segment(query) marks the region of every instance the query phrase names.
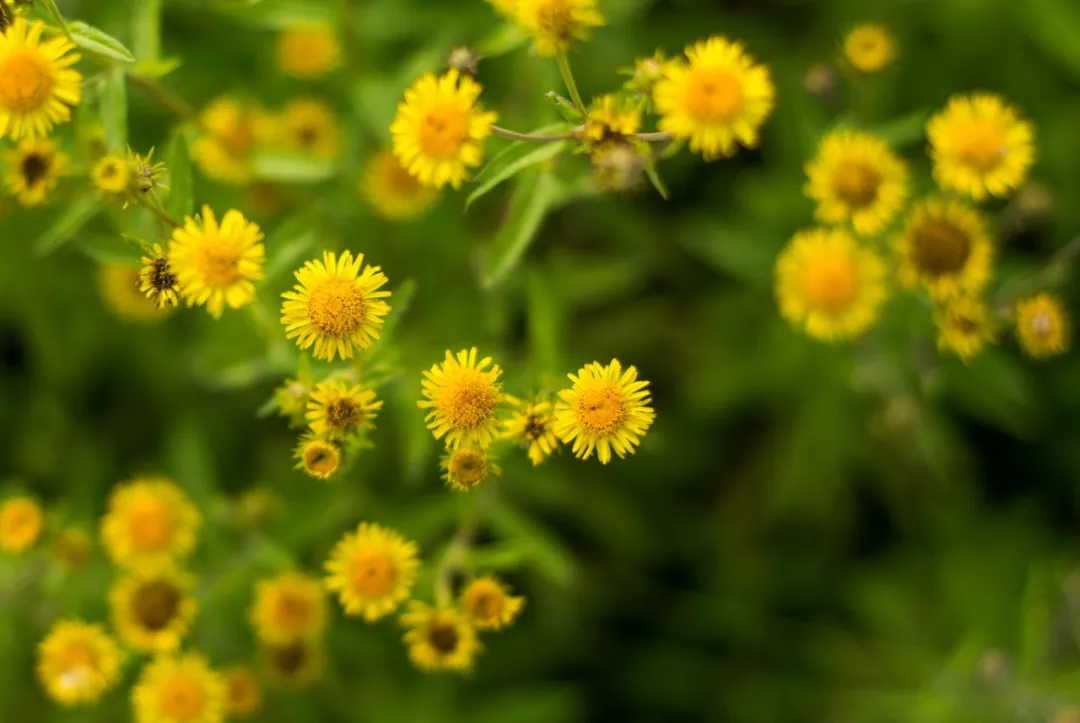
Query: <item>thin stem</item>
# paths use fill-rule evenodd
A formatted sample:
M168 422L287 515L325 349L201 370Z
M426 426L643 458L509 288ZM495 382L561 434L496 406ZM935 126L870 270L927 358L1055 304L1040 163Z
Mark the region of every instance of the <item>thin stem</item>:
M436 606L440 608L450 607L453 601L452 584L453 575L461 569L464 564L470 548L475 530L475 524L471 517L462 520L460 527L441 561L436 574L435 587L435 598Z
M496 126L491 127L493 134L514 140L534 142L555 142L576 139L581 128L577 128L568 133L553 135L545 135L521 133Z
M165 210L157 200L156 195L151 199L147 194L137 193L135 195L138 202L156 215L165 224L173 228L178 228L182 225L174 220Z
M127 71L125 75L132 84L142 89L167 109L185 121L192 120L197 116L193 107L182 98L151 79Z
M669 144L675 139L669 132L652 132L650 133L639 133L632 136L637 140L651 143L655 142Z
M565 51L559 51L556 55L558 67L572 99L578 111L584 115L586 113L585 106L577 86L567 57Z

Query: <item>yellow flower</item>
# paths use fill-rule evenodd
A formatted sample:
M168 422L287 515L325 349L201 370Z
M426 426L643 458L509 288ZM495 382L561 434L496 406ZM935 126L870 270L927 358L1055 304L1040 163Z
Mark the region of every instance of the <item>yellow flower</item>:
M124 485L115 486L108 501L108 510L102 521L102 540L107 555L118 566L137 569L147 568L154 569L167 564L172 560L186 558L195 547L200 518L199 514L182 489L170 481L159 478L143 478Z
M175 307L178 303L179 293L179 287L176 276L171 269L168 257L160 244L155 243L149 255L145 255L140 259L143 266L139 273L139 290L145 294L147 298L160 308L170 305Z
M498 423L496 413L499 405L505 399L498 378L501 374L500 368L489 356L477 361L477 348L459 351L455 357L447 350L443 364L434 364L430 371L425 371L422 384L424 399L417 403L420 408L430 410L425 418L436 439L446 438L446 446L472 445L486 447L495 436Z
M448 454L443 456L440 463L446 480L454 489L467 492L479 486L491 478L499 475L502 471L484 448L463 446L455 449Z
M469 617L476 628L483 630L499 630L511 624L520 612L525 602L525 598L512 596L505 585L495 577L487 576L472 580L463 591L460 597L461 608Z
M295 687L303 687L317 680L321 673L324 654L321 642L314 640L298 640L282 645L267 645L263 647L262 655L269 678L275 682Z
M820 340L833 342L853 339L865 333L876 321L881 307L887 296L884 265L876 253L859 245L849 233L840 229L797 232L776 262L775 291L782 315L794 326Z
M395 531L383 528L376 524L361 523L355 533L348 533L336 545L326 566L328 573L324 583L330 591L339 593L339 598L346 614L363 616L366 621L372 622L394 611L408 596L417 579L419 563L419 552L415 543L407 540Z
M146 193L160 186L160 180L166 169L165 164L153 161L153 148L146 154L138 154L128 149L127 166L132 183L132 188L142 193Z
M274 121L256 104L230 96L222 96L210 103L200 115L200 124L203 132L196 138L192 146L192 159L204 174L215 181L232 185L244 185L251 178L253 153L258 144L271 140Z
M285 29L278 38L277 49L278 65L284 73L302 79L312 79L321 77L340 67L342 60L341 47L335 32L330 26L321 24L294 25Z
M41 137L47 135L55 124L68 122L71 117L71 108L81 101L82 75L70 67L79 60L80 55L69 52L75 47L67 38L59 34L47 41L40 41L45 24L37 21L31 25L19 16L0 36L0 137L9 136L15 140L25 137Z
M595 101L592 109L588 112L585 127L585 137L594 146L612 140L622 140L639 132L641 127L641 108L628 105L614 95L608 94Z
M577 457L587 459L596 451L600 463L607 464L611 459L612 449L621 458L633 453L641 438L654 421L655 413L650 404L649 381L637 381L638 371L633 365L623 371L620 363L614 359L606 367L596 361L581 368L576 375L567 375L573 384L571 389L560 391L555 410L555 432L565 444L573 443L572 450Z
M376 413L383 407L382 400L376 400L374 391L367 389L360 385L352 385L340 379L317 384L308 401L307 418L313 433L334 440L340 440L359 431L372 428Z
M21 553L33 545L40 535L43 525L43 516L40 506L34 501L25 497L15 497L5 501L0 507L0 550L10 553Z
M960 202L931 199L917 204L908 217L904 230L894 241L900 257L900 281L909 287L918 284L925 286L936 300L966 294L979 294L990 278L994 251L985 220L978 212Z
M712 37L686 49L689 64L675 60L665 66L664 77L654 86L654 100L657 112L661 115L659 127L681 140L689 140L690 148L708 160L734 155L738 143L750 149L757 145L759 128L770 114L774 103L775 91L767 67L754 63L741 44L722 37Z
M72 619L56 621L38 646L37 655L37 675L48 695L62 706L73 706L95 702L118 682L121 652L117 644L105 631L102 626Z
M856 26L845 38L843 46L845 58L852 67L863 73L870 74L880 72L896 58L896 48L893 38L884 26L873 23Z
M325 102L314 98L299 98L291 101L283 108L282 116L285 146L330 161L337 160L341 154L340 127L334 112Z
M226 690L224 707L226 719L243 718L249 718L258 713L262 705L262 690L258 680L250 669L245 667L235 667L223 672Z
M626 89L633 92L646 94L651 96L655 85L663 77L664 67L668 61L662 50L658 50L651 56L635 60L634 68L625 72L631 77L625 84Z
M193 652L181 655L158 657L144 667L138 682L132 691L136 723L221 723L224 718L226 687L223 676L212 670L204 657Z
M1071 325L1068 313L1058 298L1048 293L1042 293L1020 301L1016 308L1016 331L1018 340L1023 351L1033 359L1043 359L1063 354L1069 349L1071 342Z
M97 161L91 172L91 177L98 190L107 195L118 196L126 193L132 179L131 169L127 159L117 154L108 154Z
M300 572L287 572L272 578L259 581L255 588L255 601L251 611L251 622L260 640L269 644L285 644L298 640L316 638L324 631L327 621L327 607L323 590L318 580Z
M573 40L588 40L591 29L604 26L606 22L604 17L597 8L597 0L517 0L511 8L511 16L527 30L534 37L537 53L543 57L550 57L570 49Z
M134 650L146 653L163 653L175 651L188 632L196 612L196 603L191 594L195 579L169 565L138 571L118 581L110 590L109 597L113 626L123 641Z
M504 422L505 430L502 437L516 440L527 448L528 456L534 466L541 464L558 449L559 443L553 430L555 420L552 403L538 399L525 401L507 395L507 400L517 408L510 419Z
M438 194L433 189L422 184L404 168L396 156L391 151L380 151L369 160L365 167L360 185L361 190L368 202L379 216L392 220L400 220L418 217L424 214L438 198Z
M817 156L807 167L808 183L806 187L806 194L818 203L816 217L821 224L837 224L850 222L859 235L870 236L878 234L887 226L906 201L908 190L908 176L906 166L889 148L884 142L869 134L850 130L841 130L830 133L823 139Z
M942 302L935 307L933 318L938 331L937 342L938 349L956 355L965 363L982 351L987 344L993 343L996 331L991 314L984 301L975 296L962 296Z
M401 616L401 623L409 628L402 639L408 645L410 661L418 668L427 672L444 671L464 671L470 668L474 658L481 648L474 627L466 616L453 609L437 609L423 603L412 601L406 613Z
M405 100L398 107L396 116L390 128L393 138L394 152L404 167L424 185L439 188L448 184L459 189L468 176L467 168L481 165L483 158L482 141L491 134L491 126L497 121L497 114L483 111L477 102L483 88L470 77L463 77L454 69L439 78L429 73L420 78L405 94Z
M66 527L57 532L50 545L50 554L54 560L69 570L78 570L85 566L91 555L92 544L89 536L84 530L74 527Z
M322 260L311 260L294 273L298 282L292 291L284 292L281 322L286 327L286 338L296 338L298 347L305 350L314 345L314 356L331 362L337 354L343 359L351 359L355 349L365 350L379 338L384 316L391 310L385 299L391 295L389 291L379 290L388 280L379 267L363 266L364 255L344 251L338 256L332 252L324 251Z
M342 461L342 450L338 443L311 433L303 436L293 455L297 460L295 469L302 470L309 475L318 479L326 480L332 477L340 468Z
M43 202L48 192L56 187L59 177L65 173L68 165L68 157L58 150L57 146L52 140L27 138L21 141L16 148L3 153L4 161L7 167L4 180L8 190L23 206L34 206Z
M262 233L257 225L246 220L239 211L229 210L219 224L210 206L203 206L201 223L190 217L186 217L184 226L174 230L169 249L170 264L183 297L187 300L188 306L205 304L213 318L220 318L226 304L235 310L255 300L255 290L253 281L262 279L265 250Z
M298 379L286 379L284 383L274 391L274 404L280 416L289 418L290 426L301 426L306 424L305 415L308 402L313 388L309 382Z
M1017 111L995 95L978 93L951 98L946 108L929 120L927 128L930 145L930 154L934 162L934 178L943 190L964 194L980 202L989 195L1003 197L1024 183L1035 156L1034 126L1020 119Z
M106 263L99 266L98 280L101 295L115 314L125 320L135 322L157 322L168 316L168 310L160 308L140 290L142 282L139 270L127 265Z

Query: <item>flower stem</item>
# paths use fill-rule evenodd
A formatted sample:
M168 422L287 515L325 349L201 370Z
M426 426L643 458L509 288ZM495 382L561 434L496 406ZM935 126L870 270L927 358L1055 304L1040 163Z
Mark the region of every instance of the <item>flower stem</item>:
M556 54L556 58L560 72L566 85L572 100L578 111L584 115L587 113L570 66L569 61L564 51L560 51Z
M140 88L156 100L164 107L185 121L193 120L196 115L195 110L182 98L151 79L129 72L125 72L127 79L134 85Z
M569 133L554 135L542 135L521 133L492 125L491 129L493 134L514 140L534 142L554 142L566 140L572 140L576 138L580 129L575 129Z
M164 223L168 226L174 228L179 228L181 224L174 220L165 210L161 205L156 196L152 197L146 194L136 192L135 196L137 201L152 212Z
M443 557L437 570L435 584L435 598L436 606L440 608L446 608L451 606L453 602L452 583L453 575L461 569L469 552L475 530L475 524L470 516L462 520L458 531Z

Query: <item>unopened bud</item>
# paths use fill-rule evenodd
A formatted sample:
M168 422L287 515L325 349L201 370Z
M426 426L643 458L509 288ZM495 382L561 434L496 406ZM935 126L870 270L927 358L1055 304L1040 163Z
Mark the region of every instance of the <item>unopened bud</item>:
M477 76L480 62L483 57L474 49L467 45L461 45L452 49L447 58L446 63L449 68L458 70L461 74L473 77Z
M833 67L825 63L819 63L812 66L805 72L803 84L805 90L810 96L820 99L826 99L832 96L837 88L837 74Z
M593 170L598 187L606 191L625 192L634 190L642 186L646 162L641 152L632 143L618 141L605 144L594 151L591 156Z

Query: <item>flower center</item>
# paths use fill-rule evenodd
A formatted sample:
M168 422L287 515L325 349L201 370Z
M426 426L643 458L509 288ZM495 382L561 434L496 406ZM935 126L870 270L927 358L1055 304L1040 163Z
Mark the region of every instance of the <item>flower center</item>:
M745 96L742 82L728 69L699 69L692 69L685 97L685 105L690 115L699 121L716 123L729 122L743 108Z
M410 197L415 196L422 187L418 181L404 168L400 164L395 158L388 161L383 177L383 181L395 194L406 197Z
M157 632L167 627L178 613L181 601L181 593L171 584L162 580L156 580L141 585L134 593L132 603L135 616L143 626L151 631Z
M328 425L334 429L348 429L359 425L363 420L363 410L352 400L343 398L332 401L326 407L326 420Z
M929 220L918 227L912 235L912 254L914 263L918 270L935 277L959 272L965 265L970 254L970 239L965 232L947 221L941 220Z
M319 138L320 134L320 130L314 124L306 123L299 126L296 130L296 140L298 145L304 149L311 149L315 145Z
M453 453L449 462L449 471L456 481L464 487L471 488L483 482L487 475L487 463L485 457L481 454L472 450L460 449Z
M293 676L304 667L307 657L307 651L302 643L298 642L283 647L275 648L272 654L272 659L277 669L287 676Z
M440 395L437 404L440 412L452 426L461 429L473 429L489 419L495 407L498 395L498 388L477 370L462 370L458 378L448 383Z
M488 620L498 617L501 607L501 596L496 593L487 591L483 591L475 595L472 600L472 610L473 616L481 620Z
M307 308L309 323L324 334L334 336L345 336L355 331L363 322L365 308L363 292L354 281L340 278L333 278L324 281L312 289L309 294Z
M339 463L338 456L334 448L320 442L315 442L308 445L304 452L304 465L307 470L320 474L329 474L336 470Z
M859 286L854 266L850 259L840 254L828 254L812 259L803 270L802 280L803 292L808 304L815 309L829 313L838 313L849 307L858 294Z
M277 623L280 627L293 631L305 628L311 616L312 607L307 598L290 593L285 593L277 597L274 612Z
M1049 314L1044 312L1035 314L1031 321L1031 330L1037 335L1045 337L1053 332L1054 324L1053 320Z
M160 684L158 695L159 708L165 717L180 721L192 721L200 717L206 708L206 697L200 683L190 675L178 674Z
M237 243L218 238L208 238L200 245L195 254L194 265L204 285L211 288L226 288L232 285L240 278L239 264L242 253Z
M585 390L579 397L575 410L579 422L592 433L598 435L604 435L612 432L624 421L626 414L624 402L618 390L611 386Z
M29 187L33 187L46 178L51 165L49 157L43 155L38 153L30 153L21 160L20 170L26 185Z
M531 414L527 416L524 426L523 436L530 441L535 441L546 435L547 431L547 422L542 416Z
M151 267L150 281L153 288L158 291L166 291L172 289L176 283L176 278L171 272L167 257L160 257L153 260Z
M433 623L428 630L428 640L432 647L440 653L446 655L453 653L457 648L459 640L459 636L456 627L450 624L440 623Z
M1004 160L1007 150L1004 133L1000 125L988 120L977 120L959 128L956 139L956 152L962 162L978 171L985 173L994 169Z
M396 569L390 556L381 551L365 551L357 554L352 560L349 571L349 578L350 586L366 598L383 598L393 590L397 578Z
M128 526L130 535L136 547L148 550L158 550L167 546L174 531L174 521L168 508L160 501L153 499L147 499L136 503L130 512Z
M876 200L882 179L876 171L863 163L849 162L841 165L836 169L834 177L834 191L851 209L862 209L871 204Z
M421 121L418 137L419 144L425 155L440 159L452 159L459 155L461 148L469 134L470 113L457 106L449 103L429 110Z
M0 106L9 111L20 112L29 112L43 108L51 96L54 84L54 75L46 59L39 51L27 47L13 52L0 63Z
M576 23L572 10L563 0L548 0L546 4L539 7L536 12L536 23L539 30L539 34L557 41L567 41L572 38Z
M69 690L77 690L86 687L91 681L92 675L97 666L97 657L92 649L82 644L74 644L67 647L64 651L64 664L57 677L60 687Z

